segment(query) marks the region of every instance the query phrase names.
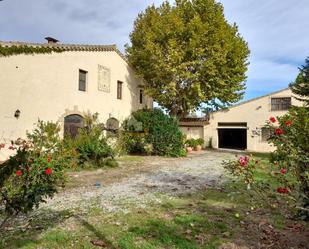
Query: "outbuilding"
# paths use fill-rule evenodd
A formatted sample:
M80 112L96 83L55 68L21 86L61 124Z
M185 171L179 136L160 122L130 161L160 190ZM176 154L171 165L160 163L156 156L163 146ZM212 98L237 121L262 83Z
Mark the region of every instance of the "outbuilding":
M303 104L294 97L292 91L288 88L281 90L246 101L240 103L225 109L210 113L208 118L208 122L197 126L200 128L195 128L196 132L191 131L192 128L180 122L181 130L190 137L195 138L203 138L208 146L210 143L212 147L218 149L230 149L243 150L255 152L270 152L274 150L274 147L267 142L271 131L264 127L270 117L274 117L281 116L287 113L289 109L292 105L297 106ZM190 125L194 127L194 125L191 121ZM198 121L196 124L200 124Z
M204 126L205 140L212 140L212 145L214 148L227 149L235 149L252 151L257 152L270 152L274 150L274 147L267 142L271 131L264 127L270 117L274 117L281 116L287 113L290 107L293 105L297 106L302 104L298 100L294 98L292 91L288 88L239 103L227 109L224 109L210 114L208 125Z

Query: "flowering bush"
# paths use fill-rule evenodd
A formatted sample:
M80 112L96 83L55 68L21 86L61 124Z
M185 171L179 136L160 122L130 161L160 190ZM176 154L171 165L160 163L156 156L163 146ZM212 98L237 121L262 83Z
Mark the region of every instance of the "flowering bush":
M0 165L0 212L4 212L8 217L22 213L26 213L34 208L37 208L42 201L47 197L51 197L56 193L58 185L63 185L64 181L63 170L66 161L61 152L60 139L58 134L59 128L58 124L47 123L39 121L34 132L28 134L28 140L18 139L9 146L9 149L13 150L17 153L7 161ZM52 137L52 142L47 140ZM3 149L3 144L0 148Z
M76 160L77 165L82 168L84 168L88 166L93 167L103 167L105 166L114 167L118 166L117 161L113 158L115 157L115 153L112 147L107 143L107 139L103 134L103 126L99 122L98 117L98 113L92 115L90 114L85 117L85 127L80 129L76 137L72 138L67 137L64 142L64 146L66 151L73 151L73 155L72 160Z
M266 125L271 129L275 129L275 134L271 136L269 142L276 146L276 150L273 154L272 159L280 170L281 176L281 184L283 185L278 188L278 192L285 194L289 194L295 201L297 209L301 210L300 213L304 219L309 219L309 108L301 107L292 107L288 114L277 118L276 122L270 122Z
M254 173L259 162L259 161L254 159L254 158L246 156L241 156L236 160L224 161L223 164L226 169L233 175L239 177L247 184L247 188L251 190L251 184L254 183Z
M273 132L268 141L276 146L276 150L272 154L272 158L266 171L270 174L262 179L258 178L259 171L259 164L255 164L253 158L245 157L241 157L237 160L224 162L224 167L235 176L240 177L249 187L253 185L253 189L271 205L276 206L286 204L300 215L303 220L309 218L309 137L309 109L302 107L295 107L290 110L289 113L281 117L271 117L265 126ZM274 201L275 205L271 202Z

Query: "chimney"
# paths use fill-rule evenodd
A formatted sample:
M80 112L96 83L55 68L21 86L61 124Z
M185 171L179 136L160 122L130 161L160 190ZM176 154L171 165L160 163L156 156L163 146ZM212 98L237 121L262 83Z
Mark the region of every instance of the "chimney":
M60 41L52 37L45 37L46 41L47 39L48 44L55 44L59 42Z

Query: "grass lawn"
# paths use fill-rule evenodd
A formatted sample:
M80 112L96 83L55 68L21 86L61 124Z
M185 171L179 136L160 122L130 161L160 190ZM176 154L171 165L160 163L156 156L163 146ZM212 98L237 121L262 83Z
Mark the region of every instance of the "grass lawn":
M280 248L276 243L293 243L285 245L291 246L295 243L304 243L308 230L305 224L301 224L302 230L295 235L291 234L295 231L285 229L294 222L284 218L284 214L277 209L272 210L263 208L257 202L252 200L247 192L240 192L239 189L246 189L242 184L229 182L224 187L209 188L204 191L188 195L171 198L160 196L162 203L143 209L137 209L132 206L129 213L105 213L101 209L93 208L87 213L81 213L77 210L68 210L64 212L56 213L47 211L44 215L34 217L29 223L27 227L21 227L17 229L6 231L0 235L0 248L7 248L91 248L117 248L126 249L179 248L183 249L204 248L218 248L223 244L233 243L242 246L257 248L261 245L270 246L267 248ZM286 242L286 237L292 236L296 241ZM267 156L260 157L263 163L267 163ZM265 174L261 169L261 177Z

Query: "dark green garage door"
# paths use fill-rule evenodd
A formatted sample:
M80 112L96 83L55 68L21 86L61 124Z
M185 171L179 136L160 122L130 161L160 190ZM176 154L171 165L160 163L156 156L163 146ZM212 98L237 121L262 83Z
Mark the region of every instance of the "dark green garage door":
M243 150L247 149L247 129L235 128L237 129L229 128L219 128L218 130L219 144L219 148L234 149Z

